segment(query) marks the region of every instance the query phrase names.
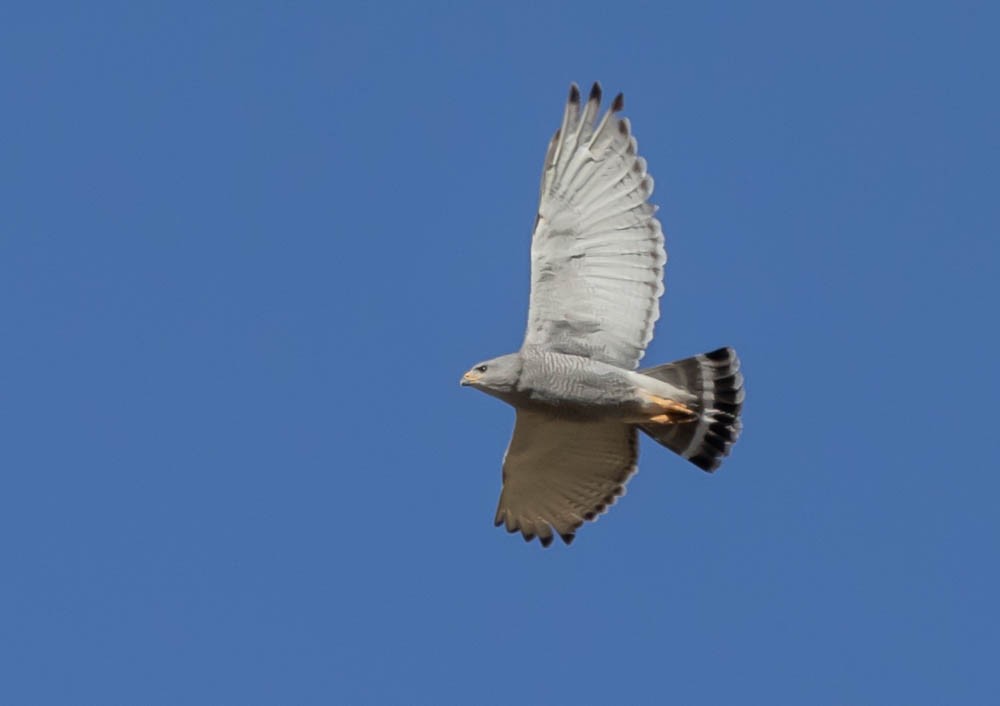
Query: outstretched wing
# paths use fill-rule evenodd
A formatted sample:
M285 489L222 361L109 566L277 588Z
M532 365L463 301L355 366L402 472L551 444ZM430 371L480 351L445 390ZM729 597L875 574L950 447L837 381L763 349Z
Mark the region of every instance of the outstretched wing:
M600 85L595 83L581 114L579 89L573 83L561 127L549 145L542 179L539 209L532 240L531 293L528 326L524 344L589 357L634 370L652 336L653 326L658 317L665 255L662 229L648 200L653 190L653 178L647 173L645 160L637 156L635 138L631 136L629 120L616 117L623 107L623 96L619 94L598 124L597 118L601 97Z
M495 519L496 526L503 524L509 532L520 531L527 542L537 536L544 547L553 541L553 529L568 545L584 521L593 520L625 492L625 483L636 470L638 451L637 432L633 426L617 422L571 422L531 411L518 410L513 434L503 463L503 487Z

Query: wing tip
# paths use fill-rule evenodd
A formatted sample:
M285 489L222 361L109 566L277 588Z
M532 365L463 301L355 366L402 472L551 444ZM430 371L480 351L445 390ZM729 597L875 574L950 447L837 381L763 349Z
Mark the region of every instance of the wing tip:
M588 102L593 102L600 103L603 96L603 90L600 81L595 81L591 87L588 98ZM571 82L569 91L568 102L577 105L581 102L581 94L577 82ZM610 109L611 114L621 112L624 108L624 96L623 92L618 92L613 100Z
M588 102L600 103L602 96L602 89L599 81L595 81L593 84L589 95Z
M578 85L573 81L570 86L568 101L570 104L579 105L581 96Z

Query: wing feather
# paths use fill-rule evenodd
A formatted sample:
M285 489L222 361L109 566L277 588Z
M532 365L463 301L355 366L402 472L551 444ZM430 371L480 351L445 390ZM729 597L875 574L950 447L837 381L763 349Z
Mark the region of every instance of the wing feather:
M634 427L618 422L573 422L530 411L518 410L513 434L503 464L503 487L495 519L496 526L504 525L508 532L520 531L527 541L538 537L545 547L551 542L553 529L567 544L572 540L576 531L585 521L594 520L625 492L625 483L636 470L637 456L637 433Z
M624 104L620 93L598 123L601 88L596 83L581 114L579 89L572 85L560 128L550 143L543 172L539 210L532 241L532 290L525 344L593 358L631 369L636 367L652 335L653 325L658 317L664 264L666 259L661 228L649 199L655 186L644 159L637 155L637 145L628 120L617 117Z

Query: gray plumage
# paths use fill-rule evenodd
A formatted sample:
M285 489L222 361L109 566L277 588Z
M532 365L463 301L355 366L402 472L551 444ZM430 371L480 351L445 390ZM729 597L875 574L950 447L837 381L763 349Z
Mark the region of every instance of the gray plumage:
M461 381L508 403L517 410L514 432L503 465L503 487L495 522L547 546L556 533L568 544L582 523L597 518L624 490L626 480L636 471L638 429L705 470L714 471L739 435L744 383L735 353L728 348L636 372L657 321L666 255L661 227L649 198L654 187L627 120L616 117L623 107L621 93L598 122L601 88L595 84L581 112L579 90L573 84L560 128L549 145L543 172L539 208L531 244L531 294L526 335L520 351L475 365Z

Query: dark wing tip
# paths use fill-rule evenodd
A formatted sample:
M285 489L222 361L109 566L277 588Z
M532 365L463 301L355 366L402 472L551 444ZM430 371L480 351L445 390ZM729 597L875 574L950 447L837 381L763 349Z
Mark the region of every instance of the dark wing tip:
M564 544L569 545L572 543L575 538L575 533L560 533L560 537L564 543Z
M571 83L568 101L572 104L579 104L580 100L580 95L579 88L575 82Z
M588 101L593 102L600 103L602 96L602 91L600 83L595 81L591 89Z
M616 113L622 111L624 107L624 98L623 93L618 93L614 99L611 108L611 112Z
M547 536L540 536L539 539L540 540L542 547L548 548L552 544L553 540L553 536L551 534Z

